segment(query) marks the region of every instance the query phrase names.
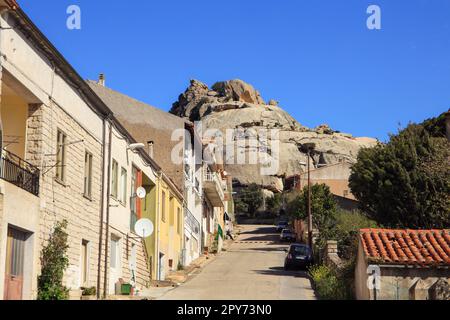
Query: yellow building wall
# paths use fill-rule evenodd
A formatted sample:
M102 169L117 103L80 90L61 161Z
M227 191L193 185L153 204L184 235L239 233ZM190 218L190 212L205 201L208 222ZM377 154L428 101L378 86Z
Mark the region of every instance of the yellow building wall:
M10 95L4 95L2 99L0 110L0 115L3 125L3 131L4 147L11 152L23 159L25 159L25 144L26 130L28 115L28 105L23 99L18 96Z
M164 261L163 269L166 277L170 271L176 270L181 257L183 246L183 232L184 228L183 224L184 218L182 207L182 200L177 197L175 192L163 179L157 179L157 185L150 192L148 196L148 200L151 205L147 206L148 210L144 210L146 207L142 206L143 217L149 219L154 223L155 229L151 237L146 239L147 252L151 258L151 275L153 280L159 279L160 261L160 252L164 255L163 263ZM178 215L178 209L181 213Z
M145 199L141 199L142 217L151 220L154 226L154 230L153 234L149 237L145 239L145 243L148 259L150 259L151 263L150 269L151 273L151 278L155 279L157 265L156 264L156 231L158 226L157 219L157 193L158 185L151 187L146 187L147 195ZM159 183L157 180L157 184Z

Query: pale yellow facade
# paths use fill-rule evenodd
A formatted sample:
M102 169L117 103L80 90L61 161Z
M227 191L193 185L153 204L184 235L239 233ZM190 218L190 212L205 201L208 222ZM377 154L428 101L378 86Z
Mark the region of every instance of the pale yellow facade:
M157 196L157 206L156 215L149 218L156 220L155 233L146 241L147 248L150 252L152 257L152 278L155 280L165 280L166 276L172 271L176 271L181 262L183 247L183 230L184 226L183 201L175 187L167 178L161 175L158 180L156 188Z

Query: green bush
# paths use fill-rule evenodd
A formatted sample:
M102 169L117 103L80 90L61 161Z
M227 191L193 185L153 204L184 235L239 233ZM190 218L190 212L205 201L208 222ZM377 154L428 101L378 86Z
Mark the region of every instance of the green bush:
M348 299L348 291L343 280L338 277L338 272L332 268L325 265L316 265L310 268L309 273L314 283L314 287L317 295L319 299L324 300L341 300Z
M53 232L46 246L42 249L41 256L41 274L38 278L38 300L67 300L69 296L69 291L62 283L64 272L67 268L69 264L69 260L67 255L68 243L68 235L66 230L68 222L64 220L61 222L57 222Z
M334 227L334 240L338 241L339 255L342 259L351 259L356 256L358 243L358 234L360 229L367 228L378 228L379 226L377 223L369 218L363 213L359 211L353 211L339 210L336 215L336 224Z
M267 210L273 215L278 215L282 207L282 194L280 193L276 193L271 197L267 198L266 204Z
M235 197L234 198L235 207L235 211L240 214L244 214L254 218L258 210L264 202L264 197L262 189L258 184L253 183L246 187L247 188L242 188L239 193L239 196Z
M96 294L96 287L91 287L87 288L85 287L81 287L83 297L84 296L95 296Z

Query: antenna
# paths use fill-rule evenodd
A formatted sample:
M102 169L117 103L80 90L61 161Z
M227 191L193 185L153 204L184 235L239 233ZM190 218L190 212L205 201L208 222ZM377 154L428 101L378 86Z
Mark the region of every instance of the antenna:
M144 218L137 221L134 227L135 231L136 234L142 238L146 238L151 236L153 234L154 228L153 222L149 220Z
M144 199L145 198L147 193L145 188L141 187L137 188L136 192L136 196L140 199Z

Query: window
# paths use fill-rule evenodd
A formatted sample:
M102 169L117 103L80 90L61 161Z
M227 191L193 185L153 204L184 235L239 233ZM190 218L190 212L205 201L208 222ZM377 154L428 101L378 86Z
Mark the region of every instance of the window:
M87 152L85 152L85 161L84 182L84 194L85 196L90 198L92 195L92 161L93 157L91 153Z
M113 159L112 166L112 172L111 191L111 196L117 199L118 195L118 165L117 161Z
M177 208L177 233L180 234L181 234L182 223L182 219L181 210L180 208Z
M86 286L88 285L89 261L89 242L85 240L82 240L81 255L81 284L82 286Z
M62 182L66 181L65 180L65 176L66 154L66 141L67 137L66 136L62 131L58 130L57 133L57 137L56 168L56 179Z
M137 168L133 166L132 168L131 181L131 189L130 210L130 229L134 231L134 226L138 219L138 201L141 201L140 200L136 195L137 186L139 178L138 176L138 172L139 172Z
M164 223L166 220L166 195L165 191L162 191L162 211L161 218Z
M174 226L175 220L175 212L174 203L175 203L173 195L171 194L169 198L169 222L170 226Z
M122 167L121 169L120 184L120 189L121 189L119 197L119 201L125 205L126 204L127 192L127 171L126 169Z
M110 267L113 268L118 268L119 266L119 259L120 255L119 248L119 239L115 238L112 238L111 240L110 251Z

